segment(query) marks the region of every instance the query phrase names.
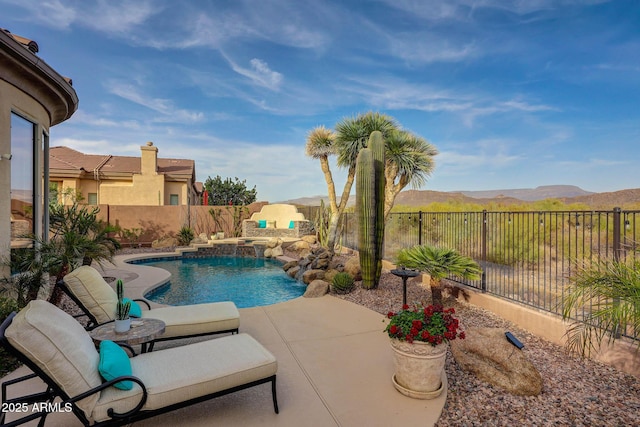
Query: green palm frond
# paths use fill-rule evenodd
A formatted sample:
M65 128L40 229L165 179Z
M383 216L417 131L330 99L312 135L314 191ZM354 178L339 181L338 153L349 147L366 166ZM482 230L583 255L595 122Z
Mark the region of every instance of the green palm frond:
M404 176L407 183L411 183L416 188L421 186L426 183L427 178L431 175L435 166L434 158L438 153L436 148L430 144L423 138L406 131L396 131L391 133L386 142L387 153L387 161L395 165L396 180Z
M335 141L338 155L337 162L338 166L343 167L348 167L354 163L360 150L366 146L368 139L372 132L376 131L380 131L385 139L394 131L398 129L399 125L393 118L387 115L376 112L369 112L353 117L346 117L336 124L336 137Z
M606 337L607 343L612 343L626 332L633 334L640 331L640 261L623 262L610 259L604 259L580 266L570 278L570 285L562 302L562 311L563 319L576 319L567 330L565 334L567 340L566 345L569 350L587 358L592 351L600 347Z
M478 264L472 259L459 253L453 249L447 248L442 248L426 245L418 246L402 249L398 254L397 259L397 263L406 267L413 268L426 272L433 278L439 281L451 275L461 278L471 280L475 280L479 278L482 273L482 271Z
M306 143L306 155L317 159L318 158L327 157L336 153L334 143L336 135L333 131L322 126L318 126L310 131L307 136Z

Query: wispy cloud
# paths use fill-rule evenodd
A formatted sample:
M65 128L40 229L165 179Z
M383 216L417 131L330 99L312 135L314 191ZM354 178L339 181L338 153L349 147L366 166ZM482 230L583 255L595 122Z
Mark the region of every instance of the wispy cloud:
M104 83L108 92L112 94L162 114L164 116L155 119L156 121L163 122L190 123L201 121L204 117L204 113L184 109L176 108L172 100L151 97L141 92L139 88L130 83L113 80Z
M43 25L47 27L59 29L67 29L77 18L77 13L76 8L61 0L51 0L44 2L37 0L2 0L0 3L4 3L10 5L15 5L20 7L26 9L25 20Z
M101 0L89 2L79 1L49 0L45 1L35 0L3 0L4 3L17 5L27 10L29 21L45 26L60 29L68 29L75 25L90 28L101 33L129 33L145 22L152 16L161 12L162 7L152 0L127 0L111 1Z
M239 65L226 54L222 53L224 57L235 72L249 79L253 83L273 91L279 90L283 80L283 76L281 73L271 70L266 62L258 58L254 58L249 61L249 67L247 68Z

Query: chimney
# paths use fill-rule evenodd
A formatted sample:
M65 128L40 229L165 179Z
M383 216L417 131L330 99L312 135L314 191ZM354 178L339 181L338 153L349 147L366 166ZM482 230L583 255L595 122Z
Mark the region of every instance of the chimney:
M153 146L153 142L147 142L145 146L141 146L141 175L157 175L157 159L158 147Z

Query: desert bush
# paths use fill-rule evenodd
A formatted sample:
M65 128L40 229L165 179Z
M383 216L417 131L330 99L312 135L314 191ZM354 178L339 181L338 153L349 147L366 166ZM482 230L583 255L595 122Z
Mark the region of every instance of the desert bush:
M194 238L194 232L190 227L184 226L183 226L178 233L177 237L178 243L181 246L186 246L190 244L190 243Z
M348 273L344 272L340 272L335 275L332 282L332 288L335 293L341 294L345 294L349 293L353 290L355 281L353 277Z

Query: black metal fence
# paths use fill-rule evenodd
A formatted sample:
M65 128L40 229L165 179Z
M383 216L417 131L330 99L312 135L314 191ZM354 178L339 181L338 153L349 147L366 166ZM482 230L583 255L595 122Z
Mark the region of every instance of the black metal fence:
M481 280L464 283L482 291L557 314L562 314L562 299L572 271L583 262L612 257L619 260L638 256L639 211L626 211L616 208L610 211L476 212L430 212L392 213L387 221L385 236L385 259L393 261L399 249L424 244L453 248L477 261L484 271ZM354 214L345 214L342 219L341 245L357 249L357 226Z

